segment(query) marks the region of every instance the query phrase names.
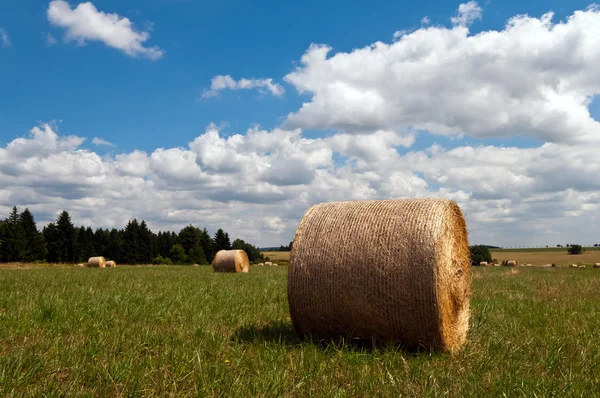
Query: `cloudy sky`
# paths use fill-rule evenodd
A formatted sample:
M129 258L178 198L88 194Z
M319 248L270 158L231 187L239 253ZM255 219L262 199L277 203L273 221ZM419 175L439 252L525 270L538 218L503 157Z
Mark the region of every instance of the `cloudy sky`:
M177 230L190 223L214 232L217 227L262 247L290 242L301 217L311 205L325 201L419 197L444 197L457 201L466 215L471 243L523 246L600 242L600 27L600 7L579 0L508 2L498 0L460 3L441 0L409 4L397 1L323 1L167 0L96 0L84 3L61 0L24 0L0 2L0 215L5 218L13 205L32 210L40 226L56 218L57 212L68 209L75 224L122 228L129 218L144 218L153 230Z

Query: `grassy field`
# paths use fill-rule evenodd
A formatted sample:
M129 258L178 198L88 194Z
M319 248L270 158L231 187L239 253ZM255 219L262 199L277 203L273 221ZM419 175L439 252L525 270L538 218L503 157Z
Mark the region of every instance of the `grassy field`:
M523 264L528 263L533 265L554 264L558 266L566 266L570 264L588 265L592 265L596 263L600 263L600 251L596 250L587 250L583 254L575 255L569 255L564 248L562 251L517 251L519 252L501 250L497 251L491 251L492 257L501 262L505 260L517 260L519 264Z
M122 267L114 269L62 268L0 269L0 396L84 395L93 396L317 396L321 397L340 396L589 396L600 390L600 270L557 268L473 268L472 322L467 346L455 357L436 353L403 351L400 346L372 347L347 344L342 340L326 342L300 341L290 324L286 294L286 267L271 268L253 267L249 275L214 274L209 267Z
M568 248L564 247L560 248L554 247L547 248L512 248L494 249L490 249L498 252L512 252L516 253L523 252L550 252L563 253L567 253ZM600 251L600 247L595 247L583 247L587 251Z
M289 261L290 256L290 252L269 251L267 252L262 252L263 255L268 256L271 261L280 261L284 260L285 261Z

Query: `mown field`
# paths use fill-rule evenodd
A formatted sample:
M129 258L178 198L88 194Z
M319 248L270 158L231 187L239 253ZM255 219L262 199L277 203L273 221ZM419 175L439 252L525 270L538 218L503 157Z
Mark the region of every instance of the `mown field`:
M516 260L520 264L531 264L534 266L540 266L546 264L555 264L560 267L567 266L571 264L585 265L590 266L600 262L600 249L593 247L585 248L585 253L578 255L569 255L566 248L541 248L519 249L511 249L491 250L492 257L499 262L512 260ZM290 252L262 252L270 258L278 261L285 260L289 260Z
M473 268L472 318L469 341L464 350L455 357L437 353L404 351L401 346L356 346L340 340L327 342L303 341L297 337L290 322L286 293L286 267L253 267L248 275L214 274L210 267L122 267L114 269L58 268L0 269L0 396L84 395L91 396L395 396L589 396L600 390L600 270L557 268Z

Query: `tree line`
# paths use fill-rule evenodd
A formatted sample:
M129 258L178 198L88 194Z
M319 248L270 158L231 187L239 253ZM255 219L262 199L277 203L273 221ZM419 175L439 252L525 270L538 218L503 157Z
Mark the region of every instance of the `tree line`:
M131 219L123 229L107 229L99 228L95 230L88 226L75 227L68 212L62 211L56 221L44 226L43 231L38 230L32 213L27 208L20 214L15 206L8 217L0 222L0 262L38 262L61 263L78 263L87 262L90 257L103 256L108 260L113 260L120 264L210 264L219 250L241 249L246 251L250 261L259 261L265 259L258 248L238 238L231 243L228 233L219 228L212 238L206 228L200 229L189 224L178 233L168 231L155 233L150 230L144 220Z

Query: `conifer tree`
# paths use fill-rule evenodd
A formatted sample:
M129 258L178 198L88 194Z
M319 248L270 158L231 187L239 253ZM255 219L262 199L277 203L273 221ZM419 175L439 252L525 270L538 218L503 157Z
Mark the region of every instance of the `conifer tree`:
M21 245L22 251L22 261L31 262L45 259L47 252L43 235L38 230L32 213L31 213L27 207L19 216L20 231L22 235L22 241Z

